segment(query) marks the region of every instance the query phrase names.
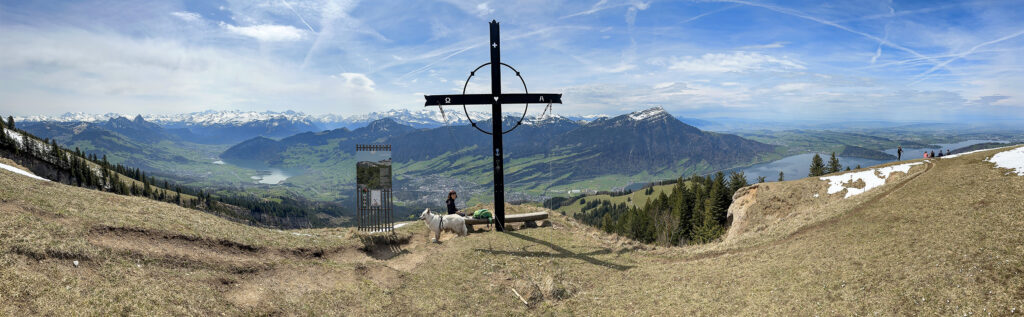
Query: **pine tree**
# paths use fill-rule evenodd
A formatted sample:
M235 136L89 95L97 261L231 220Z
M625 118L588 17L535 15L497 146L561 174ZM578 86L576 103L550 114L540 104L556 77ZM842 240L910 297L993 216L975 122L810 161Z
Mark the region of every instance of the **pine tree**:
M724 224L726 219L728 206L731 202L731 198L730 189L725 182L725 178L723 172L718 172L715 176L714 180L710 188L709 199L715 204L714 209L708 209L711 210L715 210L710 215L715 223ZM711 208L706 205L705 208Z
M607 233L610 233L614 231L614 222L610 214L609 213L605 213L602 218L601 223L601 229Z
M7 127L13 130L16 129L15 124L15 122L13 116L8 116Z
M142 191L143 196L147 197L151 197L152 195L152 190L149 182L147 178L143 178L143 193Z
M757 177L758 183L764 183L766 181L766 177L764 176L759 176Z
M693 240L698 243L706 243L711 241L718 237L723 230L721 225L716 215L725 213L721 210L720 203L720 196L716 194L717 189L712 187L709 197L706 200L704 206L703 222L695 229Z
M779 182L784 181L784 175L783 171L780 171L779 174L778 180Z
M741 188L749 185L744 173L742 172L733 172L730 174L728 187L729 191L727 196L730 197L731 202L731 196L737 191Z
M22 139L22 145L25 149L25 152L29 154L34 156L36 154L34 148L35 142L34 142L29 138L27 133L24 133L21 135Z
M825 174L825 168L821 157L816 153L812 159L811 166L810 164L809 172L808 176L811 177L820 176Z
M672 207L676 217L677 225L673 234L672 239L672 244L680 244L686 240L690 240L691 224L693 199L693 195L684 182L680 179L673 190L672 196L675 200L675 206Z
M832 152L829 162L825 170L825 174L829 174L841 171L842 170L842 166L836 156L835 152Z

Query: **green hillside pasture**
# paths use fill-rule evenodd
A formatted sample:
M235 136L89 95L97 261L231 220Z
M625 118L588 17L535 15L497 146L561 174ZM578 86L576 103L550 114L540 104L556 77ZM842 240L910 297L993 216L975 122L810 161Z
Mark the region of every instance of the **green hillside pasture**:
M646 189L641 189L633 192L627 195L617 196L613 197L607 194L597 195L592 195L584 197L585 201L588 203L592 201L608 201L615 205L625 203L629 206L634 206L641 208L650 200L662 193L669 194L675 185L673 184L668 184L664 185L655 185L653 195L645 195ZM568 216L578 213L585 204L580 204L579 200L569 205L560 207L553 210L562 213Z

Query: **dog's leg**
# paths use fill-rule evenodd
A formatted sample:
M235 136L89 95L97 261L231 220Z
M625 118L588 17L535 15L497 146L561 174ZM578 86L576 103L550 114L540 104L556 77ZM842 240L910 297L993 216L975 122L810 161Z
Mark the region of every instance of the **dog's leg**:
M437 225L437 229L435 232L435 242L440 243L440 236L441 232L443 229L441 226L441 220L439 217Z

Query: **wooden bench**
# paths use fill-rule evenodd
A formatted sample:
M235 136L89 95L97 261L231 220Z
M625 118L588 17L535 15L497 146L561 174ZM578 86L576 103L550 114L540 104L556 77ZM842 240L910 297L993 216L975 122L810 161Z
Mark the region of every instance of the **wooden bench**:
M505 221L506 224L510 223L523 222L529 227L537 227L536 221L547 219L549 215L547 212L533 212L535 213L511 214L506 214ZM466 228L471 232L473 231L473 225L488 224L494 219L476 219L469 216L465 217Z

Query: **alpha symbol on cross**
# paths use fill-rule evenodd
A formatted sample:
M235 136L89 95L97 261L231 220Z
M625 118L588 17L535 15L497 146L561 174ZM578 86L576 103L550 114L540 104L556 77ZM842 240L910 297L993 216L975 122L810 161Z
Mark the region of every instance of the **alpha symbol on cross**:
M528 104L534 102L561 103L561 94L532 94L528 93L502 94L501 89L501 67L507 67L512 69L522 82L525 90L525 82L519 72L507 64L501 62L499 45L500 41L498 21L490 21L490 40L492 49L490 53L490 62L482 65L471 72L470 78L483 66L490 65L491 75L491 94L465 94L465 86L462 95L425 95L425 106L432 106L453 105L463 105L467 116L473 127L485 133L492 135L494 154L494 184L495 226L498 231L504 231L505 216L504 211L504 182L502 149L503 145L502 134L512 131L503 131L501 105L506 104ZM487 105L491 105L492 130L488 132L478 127L465 109L465 105ZM522 117L515 126L518 127L522 122ZM521 115L525 118L527 108Z

